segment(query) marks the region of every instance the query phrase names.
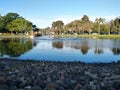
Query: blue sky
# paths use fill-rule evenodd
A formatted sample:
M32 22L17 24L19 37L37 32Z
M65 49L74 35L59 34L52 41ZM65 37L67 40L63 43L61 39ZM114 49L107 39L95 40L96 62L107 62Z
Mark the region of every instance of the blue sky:
M114 19L116 17L120 16L120 0L0 0L0 14L3 15L7 14L9 12L13 12L17 13L21 16L32 22L38 26L36 27L42 28L49 27L47 26L51 27L52 22L58 20L63 20L63 21L65 24L72 21L76 19L81 19L83 15L88 15L90 20L95 20L95 18L100 17L106 18L107 20Z

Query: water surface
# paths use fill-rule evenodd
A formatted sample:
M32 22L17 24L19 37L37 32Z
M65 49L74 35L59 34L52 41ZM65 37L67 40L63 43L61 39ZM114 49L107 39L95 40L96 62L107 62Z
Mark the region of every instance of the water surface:
M32 39L26 38L19 38L15 39L11 38L7 39L1 39L0 42L0 57L3 58L3 57L10 58L14 58L26 60L24 59L42 60L59 61L80 61L89 63L90 62L113 62L113 61L115 62L119 60L120 60L120 40L118 39L104 39L80 38L75 37L69 38L63 38L47 36L42 36L44 37L37 37Z

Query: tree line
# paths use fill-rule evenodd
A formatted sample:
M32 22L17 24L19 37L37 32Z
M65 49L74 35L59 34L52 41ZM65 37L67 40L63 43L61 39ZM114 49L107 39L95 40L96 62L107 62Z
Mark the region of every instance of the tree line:
M86 15L85 15L79 20L75 20L65 25L64 25L63 21L59 20L58 21L54 21L52 24L52 26L50 30L54 32L56 33L54 34L120 34L120 17L116 17L115 19L110 21L106 21L105 18L101 18L100 16L100 18L96 18L94 22L89 20L89 17ZM45 30L49 30L48 28Z
M32 22L29 21L19 15L20 14L14 13L7 13L6 15L2 16L0 14L0 33L4 33L19 34L30 34L32 30L35 30L36 29L36 25L33 25Z
M44 29L38 29L35 24L34 26L33 23L20 16L19 14L15 13L7 13L6 15L2 16L0 14L0 33L4 33L25 34L29 34L33 31L39 32L40 34L40 32L44 34L120 34L120 17L116 17L116 18L110 21L106 21L106 19L104 18L96 18L95 21L90 21L88 16L87 15L83 15L83 17L81 19L72 21L72 22L66 24L66 26L62 20L58 20L53 22L52 23L51 27L48 27Z

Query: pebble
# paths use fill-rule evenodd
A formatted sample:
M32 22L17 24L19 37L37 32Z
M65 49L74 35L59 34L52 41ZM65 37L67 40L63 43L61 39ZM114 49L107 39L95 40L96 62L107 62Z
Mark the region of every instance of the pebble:
M120 62L116 63L87 63L89 64L78 62L60 62L42 61L32 61L28 60L26 61L16 60L0 59L0 90L120 90L120 72L118 68L120 68Z

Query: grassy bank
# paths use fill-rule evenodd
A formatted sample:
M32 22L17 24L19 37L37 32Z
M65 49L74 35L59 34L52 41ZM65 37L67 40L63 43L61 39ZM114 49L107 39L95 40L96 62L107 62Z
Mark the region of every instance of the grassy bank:
M91 38L100 38L103 39L101 38L106 39L120 39L120 35L73 35L69 34L66 34L62 35L56 35L54 36L65 37L78 37ZM0 38L9 38L14 37L12 38L16 37L15 38L28 37L32 37L29 35L21 35L7 34L2 35L4 34L0 35Z
M28 37L32 37L29 35L20 35L8 34L6 34L2 35L4 34L0 35L0 38L21 38Z
M73 35L67 34L65 35L54 35L56 36L69 37L79 37L92 38L99 38L112 39L120 39L120 35Z

